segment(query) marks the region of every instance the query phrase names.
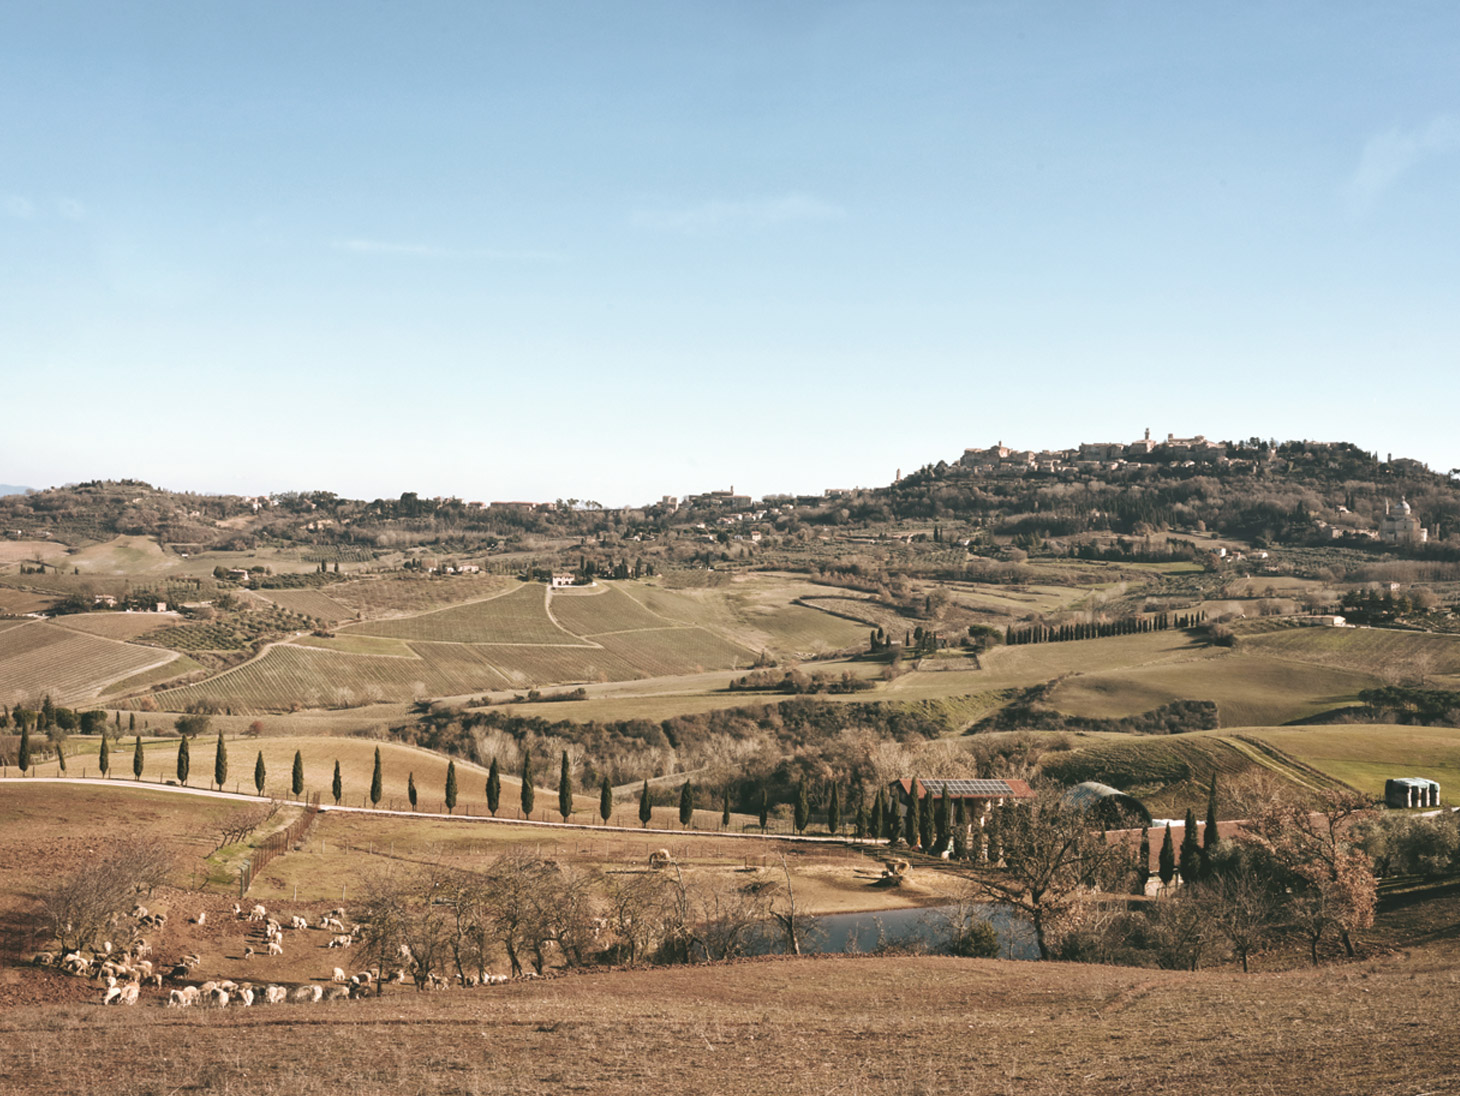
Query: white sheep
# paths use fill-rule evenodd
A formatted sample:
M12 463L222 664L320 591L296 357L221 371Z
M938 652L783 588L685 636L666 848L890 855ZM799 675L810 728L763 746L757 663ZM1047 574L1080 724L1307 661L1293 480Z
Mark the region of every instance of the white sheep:
M102 1002L103 1006L120 1003L123 987L114 983L105 992Z
M267 949L267 954L271 956L280 956L283 952L282 944L276 940L268 942Z
M347 934L335 934L327 946L329 948L351 947L353 943L353 938Z
M298 930L308 929L309 926L307 921L304 917L297 915L293 915L290 920L290 924L291 928Z
M229 993L221 988L215 987L207 996L207 1003L209 1007L218 1008L225 1008L228 1006L230 999Z
M350 990L348 986L342 985L332 985L324 991L324 1000L332 1002L349 998Z
M140 986L134 983L130 983L122 987L121 998L119 1004L127 1006L135 1006L139 1000L140 990Z
M170 991L167 1007L179 1008L192 1006L199 995L196 987L189 986L182 989L174 989Z
M239 991L238 996L239 1003L245 1007L251 1007L255 1001L255 992L250 988L244 988Z
M246 960L251 958L256 954L255 949L251 946L246 946L244 950L244 959Z
M267 910L262 904L256 904L251 910L248 916L248 920L253 921L263 921L267 916Z
M344 933L345 929L343 922L338 918L326 916L321 922L320 928L329 930L338 933Z
M201 926L205 925L206 921L206 911L200 911L191 919L191 923Z
M263 1003L270 1005L280 1004L286 1002L288 995L288 987L272 984L265 988L263 999Z
M342 983L346 981L346 975L344 970L339 967L333 968L331 980L336 983Z
M147 958L152 952L152 948L149 942L144 938L140 938L134 942L132 950L138 958Z

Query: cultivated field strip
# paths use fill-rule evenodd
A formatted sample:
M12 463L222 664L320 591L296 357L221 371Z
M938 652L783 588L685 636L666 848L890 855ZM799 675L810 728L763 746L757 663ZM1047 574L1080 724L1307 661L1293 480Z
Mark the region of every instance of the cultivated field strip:
M653 677L687 674L719 669L734 669L749 666L755 657L755 653L725 640L702 628L661 628L605 635L597 638L607 652L617 655L637 669L640 675Z
M100 638L38 622L0 632L0 702L12 704L28 702L48 693L57 704L71 706L93 699L111 682L127 678L175 659L172 652Z
M552 616L565 629L578 635L590 637L604 633L667 627L676 622L657 615L614 587L609 586L592 593L552 593L549 606Z
M321 591L313 589L271 589L257 592L259 596L294 613L324 621L331 624L354 617L355 612Z
M105 638L125 641L134 639L164 626L178 623L177 615L167 614L125 612L71 614L55 618L56 624L67 629Z
M1377 628L1290 628L1244 637L1240 641L1242 647L1261 651L1265 655L1316 663L1374 674L1386 667L1402 672L1451 674L1460 672L1460 637Z
M554 624L546 609L546 588L536 584L527 584L495 597L409 617L349 626L348 632L413 640L466 643L489 643L580 644L583 640Z

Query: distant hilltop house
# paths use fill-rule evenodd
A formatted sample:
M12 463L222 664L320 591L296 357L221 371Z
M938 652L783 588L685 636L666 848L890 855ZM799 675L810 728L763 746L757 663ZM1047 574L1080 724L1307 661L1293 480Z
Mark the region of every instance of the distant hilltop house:
M1399 545L1418 545L1426 543L1428 539L1428 530L1413 516L1411 505L1402 497L1398 508L1392 509L1386 499L1385 515L1380 524L1379 536L1382 542Z
M574 586L576 576L571 572L557 572L552 575L551 580L551 587L555 589Z

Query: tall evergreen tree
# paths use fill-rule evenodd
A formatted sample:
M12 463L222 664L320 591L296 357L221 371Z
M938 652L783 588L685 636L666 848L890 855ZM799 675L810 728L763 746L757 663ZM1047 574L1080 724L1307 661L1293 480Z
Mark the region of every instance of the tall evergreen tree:
M487 803L490 812L494 818L500 806L501 782L497 758L493 756L490 766L485 788Z
M99 767L104 778L108 775L110 766L109 746L106 734L103 731L98 756L98 761Z
M457 802L458 795L457 776L454 760L450 760L448 766L445 785L445 801L449 814L454 814L454 808Z
M996 867L1003 858L1002 832L1003 824L1001 816L1004 808L996 808L989 813L984 830L984 839L987 862Z
M369 794L372 807L378 806L383 794L383 785L382 762L380 750L377 745L374 752L373 770Z
M910 784L909 799L904 819L905 829L905 839L910 847L918 846L921 831L920 802L918 795L919 781L915 777Z
M769 809L768 796L768 790L762 782L760 790L758 817L759 826L764 834L767 830Z
M1150 844L1148 828L1143 826L1135 865L1136 887L1135 893L1144 894L1151 874L1150 867Z
M263 795L266 779L266 769L261 749L257 753L256 763L254 769L254 780L257 794Z
M535 792L531 753L529 751L524 753L521 781L520 798L521 808L525 817L530 818L535 804Z
M408 773L408 784L407 791L408 801L412 810L416 811L418 802L418 792L415 784L413 770Z
M946 782L942 787L941 794L936 805L934 816L935 840L935 847L942 850L947 848L951 839L951 832L952 822L948 788Z
M340 764L338 759L335 759L331 785L331 791L334 802L337 806L341 799L343 790Z
M1217 777L1214 771L1210 784L1202 849L1204 864L1209 864L1212 854L1221 840L1218 826Z
M727 783L722 790L722 826L728 830L731 823L731 809L729 785Z
M880 787L873 801L869 823L869 829L871 836L875 839L880 839L883 835L883 824L885 811L883 791Z
M129 713L128 728L129 733L135 732L136 728L136 717L135 712Z
M305 785L304 778L304 771L301 751L297 750L292 764L291 783L293 794L297 797L303 793Z
M214 782L219 791L226 780L228 769L227 752L222 731L220 730L216 741L215 752Z
M49 730L55 723L55 711L53 702L50 695L46 694L43 700L41 712L40 730L45 731Z
M1201 850L1197 835L1197 827L1194 811L1188 807L1185 818L1183 838L1180 847L1178 870L1183 883L1194 883L1200 876L1200 868Z
M854 835L859 841L865 838L868 828L868 822L867 811L864 797L859 797L854 817Z
M828 801L827 810L827 822L828 832L833 835L838 834L841 823L841 809L838 785L833 784Z
M643 783L639 799L638 816L642 827L646 827L652 817L652 798L649 783L646 777Z
M614 803L613 798L613 790L607 775L605 774L601 777L599 812L602 820L605 824L610 822L613 812Z
M901 800L897 792L893 791L887 795L884 817L883 835L891 845L896 843L902 836L903 825Z
M560 777L558 789L558 810L565 823L573 812L573 793L570 764L568 753L566 749L562 753L560 769Z
M176 765L177 779L186 787L190 768L190 761L188 739L185 735L180 740Z
M919 824L919 843L922 850L927 853L932 850L934 841L934 817L935 811L932 792L928 790L920 805Z
M63 776L67 772L66 758L64 752L64 742L58 739L56 743L56 752L59 770Z
M799 785L793 820L795 828L798 833L803 833L809 822L810 814L810 809L807 789L804 780Z
M136 735L132 763L132 769L135 780L140 780L144 767L144 754L142 745L140 735Z
M1163 886L1170 884L1176 873L1176 865L1175 854L1169 822L1164 828L1163 842L1159 852L1158 867L1158 875Z
M682 825L688 827L692 824L695 804L695 797L692 783L686 779L681 788L679 803L679 819Z

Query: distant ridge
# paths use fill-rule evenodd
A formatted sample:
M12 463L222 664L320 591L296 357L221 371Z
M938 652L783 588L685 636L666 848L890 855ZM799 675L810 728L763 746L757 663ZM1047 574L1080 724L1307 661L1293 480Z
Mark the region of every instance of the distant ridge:
M0 497L11 495L19 495L28 493L35 489L23 486L4 484L0 484Z

